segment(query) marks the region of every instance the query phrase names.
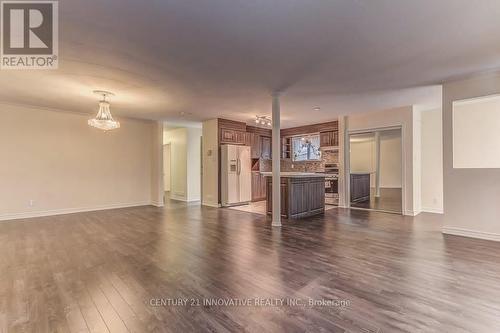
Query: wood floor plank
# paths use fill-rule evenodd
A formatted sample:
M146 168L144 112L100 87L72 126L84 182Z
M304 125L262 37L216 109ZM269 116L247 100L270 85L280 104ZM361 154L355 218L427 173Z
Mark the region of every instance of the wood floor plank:
M413 218L373 212L332 209L323 215L301 220L285 221L281 229L271 228L269 217L228 209L217 209L171 201L164 208L143 207L57 216L0 223L0 270L0 332L338 332L500 332L500 243L442 235L440 230L442 222L439 215L423 214ZM300 300L301 305L257 305L256 299L277 299ZM256 302L250 305L203 304L207 300L225 300L247 298ZM309 300L348 301L347 306L308 305ZM179 299L196 300L202 304L154 304L155 300L163 301Z

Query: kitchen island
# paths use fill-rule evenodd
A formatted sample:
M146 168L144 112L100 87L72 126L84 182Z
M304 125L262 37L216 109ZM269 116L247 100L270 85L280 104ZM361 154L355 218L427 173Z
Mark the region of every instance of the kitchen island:
M285 218L302 218L324 213L325 207L325 174L292 172L282 172L280 180L281 188L281 215ZM272 172L261 172L266 178L266 187L267 197L266 210L268 215L272 214Z

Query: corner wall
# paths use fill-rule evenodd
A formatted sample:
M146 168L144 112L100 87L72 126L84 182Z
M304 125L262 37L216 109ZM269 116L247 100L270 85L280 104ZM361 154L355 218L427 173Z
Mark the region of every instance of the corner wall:
M202 204L207 206L218 207L219 205L218 200L218 186L219 182L218 169L219 150L218 143L218 119L214 119L203 122L202 132L203 130L202 139L202 163L203 167L202 188Z
M421 116L422 121L421 152L422 167L421 174L421 183L422 211L433 213L443 213L443 154L442 115L441 108L422 111Z

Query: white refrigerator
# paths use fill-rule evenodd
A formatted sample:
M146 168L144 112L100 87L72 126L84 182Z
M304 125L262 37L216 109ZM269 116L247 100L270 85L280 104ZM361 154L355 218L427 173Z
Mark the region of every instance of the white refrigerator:
M230 206L246 204L251 201L251 161L250 148L249 146L227 145L221 145L221 200L222 206Z

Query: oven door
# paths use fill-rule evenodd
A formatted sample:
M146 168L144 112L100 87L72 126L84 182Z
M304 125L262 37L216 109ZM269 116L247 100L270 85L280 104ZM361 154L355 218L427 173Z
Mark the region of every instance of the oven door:
M325 180L325 193L331 194L336 193L338 193L338 178L334 177L326 177Z

